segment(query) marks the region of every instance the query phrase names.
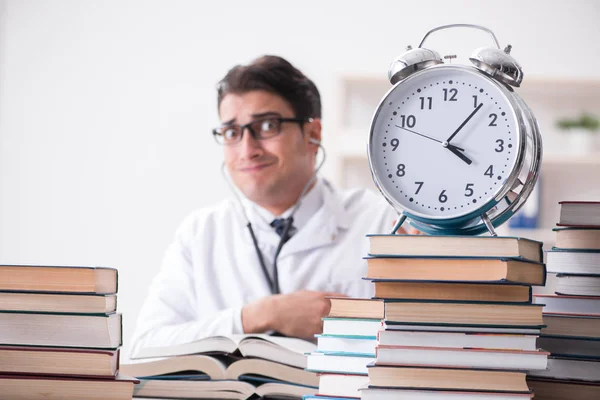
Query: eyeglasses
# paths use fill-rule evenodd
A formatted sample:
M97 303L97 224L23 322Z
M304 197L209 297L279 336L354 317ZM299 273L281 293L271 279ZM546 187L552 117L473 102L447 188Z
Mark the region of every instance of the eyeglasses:
M224 125L213 129L212 133L217 143L224 145L234 145L241 142L245 129L248 129L253 138L257 140L269 139L278 135L281 133L281 125L286 122L297 123L302 125L307 122L311 122L313 118L291 118L270 117L256 120L244 125Z

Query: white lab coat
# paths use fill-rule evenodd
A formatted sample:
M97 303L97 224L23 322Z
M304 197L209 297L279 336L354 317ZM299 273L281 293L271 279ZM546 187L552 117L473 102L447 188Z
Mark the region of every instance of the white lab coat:
M160 273L155 277L139 316L133 339L132 356L141 348L176 344L194 341L210 335L225 335L243 333L240 310L246 304L271 293L257 257L241 206L235 199L229 199L213 208L200 209L186 218L177 231L174 241L167 250ZM278 259L278 269L281 294L302 290L338 292L355 297L372 297L372 283L360 279L366 275L366 262L363 258L368 252L368 240L365 235L371 233L390 233L397 215L381 195L365 190L338 191L322 179L322 205L291 238L283 247ZM244 208L253 226L260 247L270 268L279 237L271 227L258 221L257 215Z

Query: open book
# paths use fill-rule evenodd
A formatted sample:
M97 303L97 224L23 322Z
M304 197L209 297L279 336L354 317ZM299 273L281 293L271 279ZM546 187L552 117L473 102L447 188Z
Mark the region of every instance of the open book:
M145 348L140 350L132 359L154 358L207 353L216 353L237 355L245 357L256 357L300 368L306 368L306 358L305 353L310 353L316 349L316 344L300 339L294 338L270 336L265 334L249 335L213 336L188 343L170 346Z
M152 377L169 375L173 376L194 373L200 375L204 374L210 380L237 380L246 376L259 376L304 386L319 386L316 374L303 370L306 366L306 354L317 349L314 343L295 338L275 337L264 334L257 335L240 335L208 337L194 342L171 346L142 349L132 357L132 363L121 365L121 372L138 377Z
M215 381L220 380L243 380L248 376L257 376L266 377L272 380L287 382L298 385L313 386L318 386L318 378L316 374L302 369L258 358L242 358L237 360L223 356L195 354L171 357L143 359L127 364L121 364L120 373L141 378L165 376L182 379L197 379L201 377Z

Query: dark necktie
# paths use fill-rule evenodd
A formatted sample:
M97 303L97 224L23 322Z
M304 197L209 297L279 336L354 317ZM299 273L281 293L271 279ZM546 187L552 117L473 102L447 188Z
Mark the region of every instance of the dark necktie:
M286 223L286 219L282 218L277 218L270 223L270 224L275 230L277 234L281 237L283 237L284 232ZM292 225L289 229L287 233L287 234L283 240L284 243L288 241L295 232L296 230Z

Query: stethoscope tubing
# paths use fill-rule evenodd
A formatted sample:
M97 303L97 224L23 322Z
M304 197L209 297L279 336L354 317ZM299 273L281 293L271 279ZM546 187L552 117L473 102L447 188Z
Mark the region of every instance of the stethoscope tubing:
M280 253L286 241L286 238L293 223L293 217L300 205L302 200L308 189L315 180L319 171L323 165L326 159L326 153L324 147L316 140L310 142L316 144L322 151L323 157L310 179L306 183L290 215L285 219L283 231L274 256L273 267L273 277L271 277L267 268L263 253L260 249L258 242L250 221L244 209L242 201L238 192L234 187L225 171L225 163L223 162L221 167L221 171L229 188L234 194L240 206L242 212L247 222L247 227L250 234L255 251L264 276L269 286L272 295L281 294L279 282L277 260Z

